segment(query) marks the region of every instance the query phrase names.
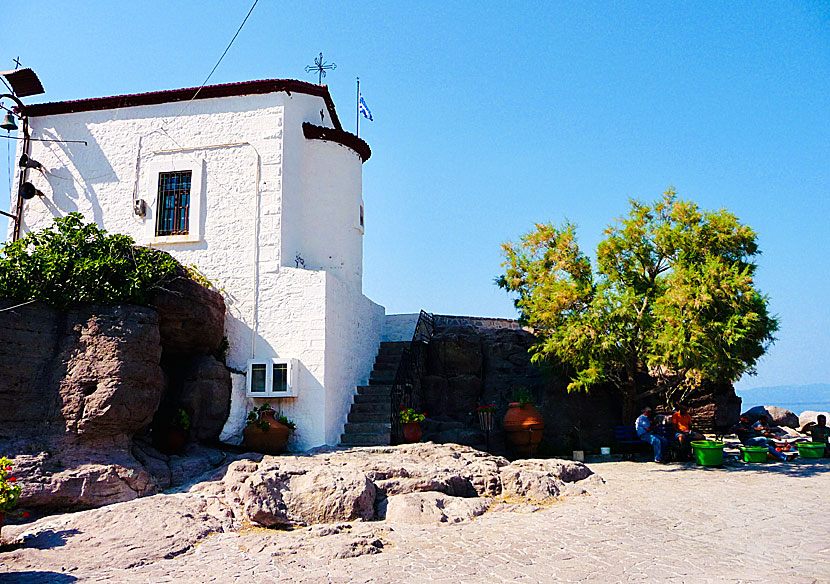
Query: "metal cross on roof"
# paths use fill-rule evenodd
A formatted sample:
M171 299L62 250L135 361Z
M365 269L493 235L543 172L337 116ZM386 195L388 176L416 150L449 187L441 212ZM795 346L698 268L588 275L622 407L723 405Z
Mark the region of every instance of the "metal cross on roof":
M15 70L19 68L21 65L20 61L19 60L19 56L15 59L13 59L13 61L16 65Z
M305 67L305 71L308 72L314 71L318 72L318 84L322 84L322 78L326 77L326 70L332 70L336 69L336 63L327 63L324 61L322 51L317 59L316 57L313 65L309 65Z

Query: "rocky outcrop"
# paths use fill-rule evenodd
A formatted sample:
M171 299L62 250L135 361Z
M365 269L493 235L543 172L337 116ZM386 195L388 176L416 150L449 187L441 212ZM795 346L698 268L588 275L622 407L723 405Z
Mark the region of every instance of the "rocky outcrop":
M757 406L750 409L745 413L752 421L757 420L759 416L764 415L769 419L770 425L777 426L786 426L792 428L799 428L799 416L792 412L783 408L775 406Z
M578 483L594 474L583 463L555 460L533 460L510 464L506 459L455 444L420 443L394 447L366 448L320 453L313 456L281 457L264 456L260 459L241 460L231 464L221 483L221 493L216 493L234 509L234 515L265 526L284 525L300 525L383 518L413 523L434 522L457 522L484 513L498 496L550 504L557 497L583 492L565 487L570 483Z
M223 296L182 275L154 295L151 304L158 312L160 337L165 351L176 354L209 354L215 351L222 340L224 333L225 306Z
M224 455L200 451L186 464L183 457L167 457L148 446L137 446L135 436L146 436L162 402L185 408L192 418L194 440L217 439L229 410L230 376L226 368L207 352L215 350L223 334L224 302L219 294L177 279L172 290L156 296L162 313L151 307L83 305L62 312L38 302L0 311L0 363L6 373L0 378L0 453L13 459L15 472L24 488L19 501L22 507L54 509L83 509L134 499L189 479L206 469L205 462L222 463ZM162 354L175 355L176 361L187 365L181 374L164 370ZM12 307L12 302L0 300L0 309ZM174 389L170 382L173 378L181 381Z
M63 448L78 446L122 449L127 446L132 435L151 421L164 391L163 376L159 361L161 353L157 315L153 309L130 306L113 307L88 305L65 313L38 303L0 313L0 329L5 337L13 338L15 343L0 343L0 364L6 365L6 373L0 380L0 436L4 441L28 444L35 440L57 443Z
M212 534L233 542L234 549L257 550L271 561L295 558L298 550L306 550L321 558L344 558L383 552L387 543L385 536L398 528L398 524L436 525L466 522L490 510L532 512L565 496L588 492L602 494L601 479L580 463L554 460L533 460L510 464L507 460L459 445L414 444L405 446L324 451L315 454L278 457L251 455L204 475L200 481L174 494L155 495L94 510L41 518L27 525L7 525L2 529L5 542L18 541L17 549L3 553L4 566L31 566L60 573L67 564L83 571L98 565L123 569L176 556L189 551ZM311 524L308 528L267 532L253 526L297 526ZM548 490L517 488L514 483L531 484L530 477Z
M379 510L379 516L387 521L418 524L445 523L456 523L471 519L485 513L492 505L492 499L466 499L448 496L442 493L434 492L424 492L390 496L381 506Z

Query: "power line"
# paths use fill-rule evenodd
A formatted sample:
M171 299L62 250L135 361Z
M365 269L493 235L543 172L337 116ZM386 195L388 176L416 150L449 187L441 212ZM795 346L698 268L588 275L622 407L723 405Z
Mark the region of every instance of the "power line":
M203 87L206 85L226 55L239 34L253 11L259 0L255 0L252 5L246 16L226 48L211 71L197 90L192 98L185 105L176 117L182 113L198 95Z

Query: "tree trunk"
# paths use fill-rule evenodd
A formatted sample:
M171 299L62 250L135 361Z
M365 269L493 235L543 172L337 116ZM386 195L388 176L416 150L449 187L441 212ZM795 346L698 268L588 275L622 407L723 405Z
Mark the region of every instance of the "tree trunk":
M637 401L637 388L636 381L630 378L620 389L623 397L622 419L624 424L633 424L639 413Z

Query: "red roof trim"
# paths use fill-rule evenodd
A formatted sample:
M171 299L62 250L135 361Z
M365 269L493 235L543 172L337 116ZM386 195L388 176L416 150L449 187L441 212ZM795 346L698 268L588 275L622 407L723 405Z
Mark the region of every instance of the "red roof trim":
M336 128L342 130L340 122L327 86L289 79L270 79L227 84L205 86L200 89L196 87L163 91L79 100L36 104L25 106L21 113L31 117L111 109L185 101L200 99L280 92L295 92L324 98L330 116Z
M368 144L363 140L357 136L341 129L335 129L315 125L305 121L302 126L304 135L307 139L314 139L325 140L335 142L353 150L360 156L362 162L366 162L371 156L371 150Z

